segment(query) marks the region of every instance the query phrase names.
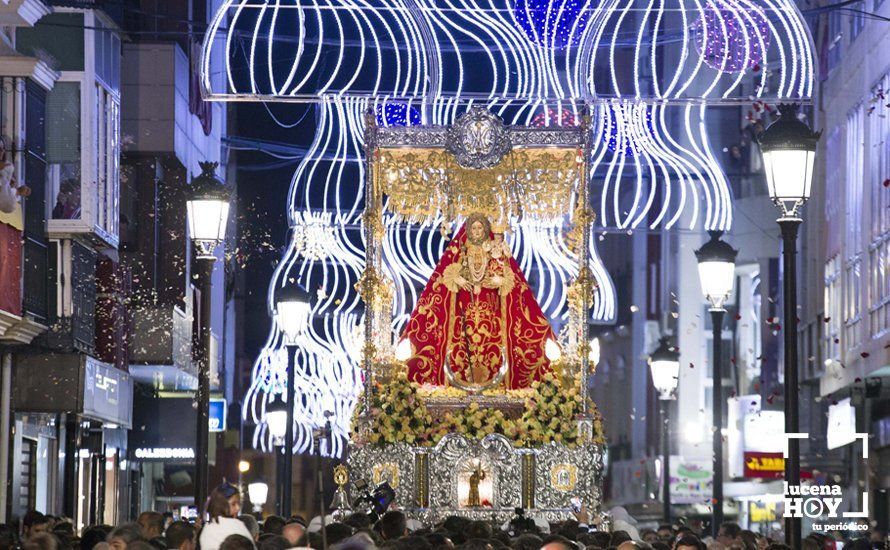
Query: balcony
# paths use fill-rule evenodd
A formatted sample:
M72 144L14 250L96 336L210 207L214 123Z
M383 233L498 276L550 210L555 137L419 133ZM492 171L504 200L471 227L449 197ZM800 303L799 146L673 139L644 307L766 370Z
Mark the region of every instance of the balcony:
M137 365L161 365L172 366L186 374L197 375L197 368L191 359L192 351L192 317L177 306L137 306L133 313L134 326L130 360L132 370Z
M32 26L41 18L51 12L50 8L40 0L0 0L0 25L13 27Z

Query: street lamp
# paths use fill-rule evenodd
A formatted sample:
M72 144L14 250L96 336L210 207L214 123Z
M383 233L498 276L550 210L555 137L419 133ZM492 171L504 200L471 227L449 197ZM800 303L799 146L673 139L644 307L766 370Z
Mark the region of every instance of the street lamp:
M308 292L297 284L286 284L277 291L275 315L277 325L282 331L287 354L286 409L284 441L284 470L281 477L281 515L286 518L291 516L293 476L292 470L293 464L294 431L293 426L294 419L295 381L295 360L297 349L297 339L306 329L310 316L310 297Z
M799 433L798 398L797 300L796 261L796 244L799 226L802 222L800 210L810 196L816 147L822 132L814 132L796 116L800 105L794 104L782 104L778 107L780 116L758 139L765 170L769 193L772 200L780 210L780 216L777 220L782 234L783 278L784 374L785 432L790 433ZM792 486L800 485L800 452L799 439L788 439L788 456L785 462L785 482ZM788 517L785 521L786 543L793 548L801 548L801 518Z
M202 173L191 181L191 195L187 201L187 217L189 236L195 246L201 292L199 326L200 339L196 343L195 356L198 362L198 385L196 395L198 407L196 430L196 446L195 503L199 511L206 501L208 481L210 366L211 333L210 328L211 306L211 281L216 257L213 251L225 238L229 209L230 190L215 174L218 162L200 162Z
M256 481L248 484L248 495L254 511L257 513L261 512L262 508L266 501L268 496L268 484L262 481Z
M287 416L287 404L282 400L270 402L266 407L264 418L270 433L273 439L273 444L279 444L284 438L286 434Z
M732 291L735 278L735 261L738 251L721 239L722 231L709 231L710 239L700 249L695 251L703 294L711 306L709 310L712 318L713 343L713 402L712 406L713 432L713 477L712 502L713 510L712 531L715 539L723 522L723 480L722 409L723 400L722 393L723 368L722 361L722 327L725 310L724 305Z
M658 392L661 405L661 414L663 422L662 442L663 446L663 507L664 523L671 524L670 477L670 439L669 402L676 398L679 374L679 352L671 345L669 336L662 336L658 346L649 357L649 363L653 384Z

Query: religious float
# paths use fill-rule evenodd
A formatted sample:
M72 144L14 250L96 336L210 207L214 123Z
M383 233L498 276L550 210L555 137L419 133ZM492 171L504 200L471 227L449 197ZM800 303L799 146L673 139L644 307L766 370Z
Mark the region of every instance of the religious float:
M550 521L570 518L573 502L582 501L594 514L601 509L604 439L598 413L582 382L592 374L587 319L596 286L589 266L591 225L594 219L587 195L590 119L586 114L578 125L541 127L505 126L502 120L482 107L471 107L450 126L378 126L372 113L365 119L366 178L363 222L367 265L357 288L366 306L363 355L364 389L356 414L346 462L351 492L386 482L395 490L395 503L420 520L435 521L449 515L506 521L519 506L531 516ZM518 222L558 225L577 267L566 294L568 314L558 335L538 303L504 236ZM393 286L383 260L384 216L393 216L405 224L439 224L445 249L394 343L392 327Z

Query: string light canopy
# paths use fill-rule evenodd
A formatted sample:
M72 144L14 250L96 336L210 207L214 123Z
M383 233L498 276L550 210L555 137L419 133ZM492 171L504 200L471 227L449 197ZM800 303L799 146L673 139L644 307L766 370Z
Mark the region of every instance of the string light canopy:
M649 358L649 365L654 386L659 393L660 400L670 400L676 398L676 392L679 381L679 353L676 348L670 342L670 336L663 336L659 341L659 345L652 353Z
M742 4L728 0L654 0L646 5L620 0L455 0L444 5L434 0L377 0L360 4L343 0L333 0L324 4L287 0L224 0L206 32L201 65L203 94L210 99L315 102L383 98L393 102L410 101L447 110L457 103L518 104L528 102L590 104L613 98L655 99L668 102L739 101L734 94L747 74L755 75L754 96L764 99L806 98L812 95L814 75L814 49L810 31L793 0L751 0ZM658 56L677 62L659 63ZM767 83L767 65L773 77Z
M815 154L821 131L815 132L798 118L799 104L787 103L778 105L779 118L766 129L757 140L761 149L770 197L779 208L783 217L796 218L801 208L810 197Z

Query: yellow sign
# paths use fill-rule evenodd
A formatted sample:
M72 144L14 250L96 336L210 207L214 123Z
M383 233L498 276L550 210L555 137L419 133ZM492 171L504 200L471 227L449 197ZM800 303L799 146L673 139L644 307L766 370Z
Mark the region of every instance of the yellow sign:
M777 503L773 502L768 503L751 501L749 504L749 521L753 523L762 523L778 521Z

